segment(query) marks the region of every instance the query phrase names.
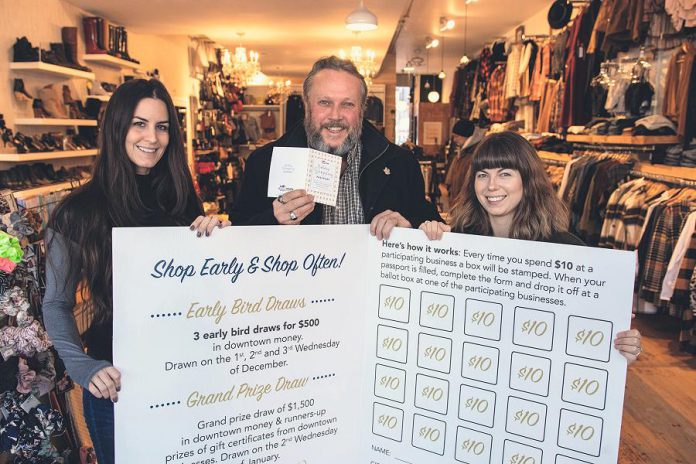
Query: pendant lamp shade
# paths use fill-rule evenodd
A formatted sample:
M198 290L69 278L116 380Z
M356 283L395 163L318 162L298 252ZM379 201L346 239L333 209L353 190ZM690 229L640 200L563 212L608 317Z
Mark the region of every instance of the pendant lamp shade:
M366 8L363 0L361 0L359 7L351 12L346 18L345 22L346 28L352 31L368 31L376 29L378 26L377 16Z

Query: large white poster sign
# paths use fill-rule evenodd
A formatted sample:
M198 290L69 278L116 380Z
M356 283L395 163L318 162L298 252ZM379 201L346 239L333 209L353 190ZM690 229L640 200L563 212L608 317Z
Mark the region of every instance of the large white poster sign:
M370 268L367 309L366 343L373 348L365 384L372 412L363 423L367 456L363 462L389 463L550 464L617 463L627 361L612 347L615 333L629 328L635 257L632 253L544 243L447 234L442 241L428 242L419 231L397 230L387 242L368 241Z
M612 347L614 334L629 327L634 255L624 252L449 234L440 242L428 242L420 231L396 230L389 241L376 241L364 226L230 227L201 240L184 228L124 229L114 230L114 360L123 373L123 389L116 407L116 455L118 463L253 464L276 462L293 464L346 463L440 463L571 464L617 462L626 362Z

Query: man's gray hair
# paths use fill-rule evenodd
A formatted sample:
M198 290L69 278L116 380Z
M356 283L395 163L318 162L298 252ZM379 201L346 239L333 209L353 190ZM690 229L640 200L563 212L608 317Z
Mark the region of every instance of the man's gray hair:
M360 81L361 89L361 108L365 108L367 97L367 85L364 79L352 61L346 59L342 59L336 56L330 56L322 58L315 62L311 70L304 81L303 86L303 95L306 102L308 102L309 92L311 89L313 78L320 71L328 69L338 71L342 71L354 76Z

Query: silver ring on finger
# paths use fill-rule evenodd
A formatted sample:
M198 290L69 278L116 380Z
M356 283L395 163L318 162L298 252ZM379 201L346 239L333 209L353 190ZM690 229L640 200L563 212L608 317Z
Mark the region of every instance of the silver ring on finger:
M289 215L291 221L296 221L298 218L297 213L296 215L295 211L291 211Z
M282 204L286 204L286 200L284 198L283 194L282 194L277 197L278 202Z
M637 350L637 352L635 353L636 359L641 354L643 350L642 347L638 347Z

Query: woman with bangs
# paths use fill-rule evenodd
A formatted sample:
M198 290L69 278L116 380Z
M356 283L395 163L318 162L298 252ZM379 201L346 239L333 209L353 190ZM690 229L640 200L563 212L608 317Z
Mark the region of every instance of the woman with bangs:
M567 208L555 194L542 162L533 146L519 134L511 132L489 134L479 145L474 154L471 168L467 175L461 192L453 205L450 215L450 225L434 221L426 221L420 227L430 240L440 240L444 232L451 232L584 246L582 240L568 231L569 216ZM634 330L617 333L614 346L632 363L642 351L639 331Z

